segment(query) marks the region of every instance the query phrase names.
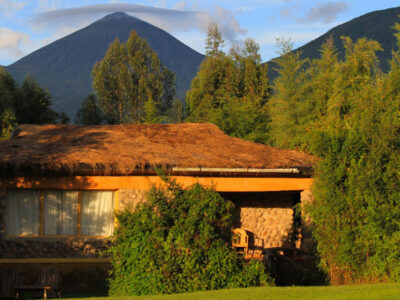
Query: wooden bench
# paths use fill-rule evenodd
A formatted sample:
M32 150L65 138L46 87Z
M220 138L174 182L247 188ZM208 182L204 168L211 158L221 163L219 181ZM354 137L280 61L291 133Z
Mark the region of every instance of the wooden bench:
M50 286L46 286L30 285L18 285L20 286L15 286L15 297L16 299L20 299L24 298L22 297L24 292L40 292L42 295L43 293L43 299L47 300L47 295L48 291L52 289Z
M24 292L33 292L35 297L39 297L45 299L50 298L61 298L61 274L51 267L42 270L38 278L36 285L15 285L15 295L16 299L21 299Z

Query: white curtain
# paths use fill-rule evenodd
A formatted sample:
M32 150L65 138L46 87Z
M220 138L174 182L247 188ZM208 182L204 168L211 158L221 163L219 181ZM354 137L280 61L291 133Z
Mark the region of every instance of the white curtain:
M108 236L112 234L113 230L114 221L113 196L113 192L109 191L82 191L81 196L81 235L98 236Z
M25 235L38 235L40 228L40 191L34 190L8 190L7 195L6 231L8 234Z
M51 190L44 193L44 235L77 235L78 213L78 191L69 191Z

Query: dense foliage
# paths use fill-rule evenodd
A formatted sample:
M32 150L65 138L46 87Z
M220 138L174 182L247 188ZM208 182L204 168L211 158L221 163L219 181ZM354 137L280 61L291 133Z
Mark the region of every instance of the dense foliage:
M154 123L159 121L161 114L166 112L170 107L175 96L175 75L162 65L155 51L151 49L146 40L140 38L136 32L132 31L126 43L120 43L118 38L111 44L102 60L94 65L92 73L93 79L93 87L98 99L100 108L106 119L110 123L118 124L127 123Z
M116 229L113 244L109 251L111 258L112 268L109 294L114 295L134 295L172 293L225 288L268 285L271 281L265 273L265 266L260 262L245 262L231 247L231 229L235 220L235 211L232 203L223 199L220 195L210 188L205 188L197 184L188 188L184 189L172 181L166 179L166 187L160 188L153 187L148 193L146 203L124 211L118 215L119 225Z
M187 92L186 99L188 110L187 122L210 122L216 124L225 132L230 135L260 142L265 142L268 138L266 105L269 95L269 89L266 65L261 64L261 58L259 54L259 46L251 39L245 40L243 48L233 47L228 55L221 50L224 42L215 24L210 24L206 45L207 55L191 85L191 89Z
M74 119L75 123L83 125L98 125L102 123L104 117L103 116L99 107L98 102L95 95L94 94L90 94L90 95L86 97L82 104L80 108L77 112Z
M41 124L61 122L66 124L69 120L68 117L63 113L58 113L51 109L51 97L47 90L42 89L37 82L31 78L26 78L20 87L18 85L7 71L0 67L0 109L1 127L2 135L8 136L12 131L16 125L25 123L32 124Z
M322 266L334 283L348 283L372 281L400 280L400 180L399 176L400 164L400 53L394 50L389 73L385 74L380 71L376 53L381 50L380 43L363 38L355 42L345 36L342 40L346 53L343 60L339 59L332 41L328 40L321 50L320 58L307 62L301 60L299 54L287 51L281 58L279 73L274 85L276 92L270 104L274 111L275 116L271 115L271 135L276 145L297 149L301 148L318 155L320 159L316 169L315 183L313 189L315 201L308 210L315 223L314 234Z

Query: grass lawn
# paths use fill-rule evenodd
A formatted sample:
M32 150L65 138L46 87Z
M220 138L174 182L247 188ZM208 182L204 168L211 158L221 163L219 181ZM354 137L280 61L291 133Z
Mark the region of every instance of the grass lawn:
M359 285L347 286L333 286L311 287L277 287L257 288L235 289L190 293L169 295L151 296L119 297L69 298L70 299L98 299L111 300L115 299L122 300L159 300L163 299L170 300L179 300L188 299L192 300L209 299L223 300L246 299L305 299L309 300L330 299L349 299L353 300L362 299L400 299L400 284L390 284Z

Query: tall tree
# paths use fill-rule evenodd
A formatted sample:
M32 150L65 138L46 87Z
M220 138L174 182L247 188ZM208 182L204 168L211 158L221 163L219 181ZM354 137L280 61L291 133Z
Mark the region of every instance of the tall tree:
M277 46L279 50L280 57L276 61L278 66L277 69L279 75L275 80L273 86L274 93L268 104L271 119L270 126L270 130L271 142L276 146L286 148L302 148L303 138L302 132L304 128L301 123L302 116L304 116L304 93L308 83L306 73L304 69L308 61L300 58L301 52L297 51L293 51L293 45L291 41L281 39L277 41Z
M174 74L161 64L156 54L149 46L145 40L140 38L134 30L132 32L126 43L120 43L118 38L111 44L102 61L96 63L92 71L93 81L93 87L98 98L100 107L107 120L111 123L138 123L148 121L148 114L145 113L145 103L153 105L156 109L158 116L170 106L175 95L174 78Z
M169 122L172 123L180 123L184 121L184 116L185 110L184 105L181 100L176 99L173 103L171 108L168 113L169 114L168 119Z
M213 23L210 23L208 29L208 33L206 41L206 55L209 56L213 57L218 56L223 54L222 50L221 49L224 45L224 41L222 37L221 33L218 28L217 24Z
M4 68L0 67L0 111L3 112L8 108L10 108L15 99L18 97L18 87L14 80L11 76Z
M197 74L192 82L191 87L186 96L186 100L188 107L188 121L203 122L210 122L217 125L228 134L247 139L263 142L267 141L267 119L265 105L269 96L269 89L266 66L261 64L258 45L251 39L246 40L243 48L233 46L229 54L224 53L221 48L223 41L216 25L212 23L209 28L208 35L206 42L207 56L201 65Z

